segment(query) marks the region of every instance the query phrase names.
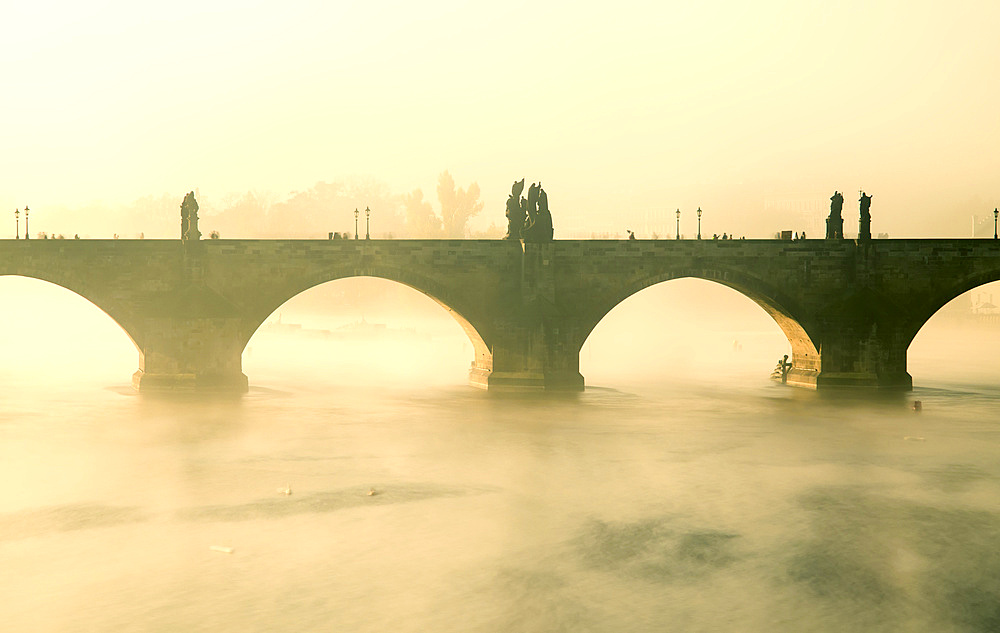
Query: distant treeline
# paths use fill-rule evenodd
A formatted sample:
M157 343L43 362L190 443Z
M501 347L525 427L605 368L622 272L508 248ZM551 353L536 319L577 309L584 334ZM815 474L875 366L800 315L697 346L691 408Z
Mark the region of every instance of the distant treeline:
M470 228L469 221L483 210L478 183L472 183L466 188L457 187L450 173L446 171L438 176L436 209L425 197L421 188L402 194L391 191L386 183L372 179L350 179L333 182L318 182L308 190L292 192L282 200L274 192L250 191L213 198L196 190L201 231L206 237L216 230L221 238L305 238L322 239L335 232L354 237L356 208L358 212L357 225L360 237L364 238L368 219L371 238L500 238L504 231L494 222L486 231L476 232ZM175 195L147 196L116 208L97 203L82 208L33 210L32 225L51 234L79 235L85 238L171 238L179 236L181 193ZM366 218L365 209L370 209L370 217Z

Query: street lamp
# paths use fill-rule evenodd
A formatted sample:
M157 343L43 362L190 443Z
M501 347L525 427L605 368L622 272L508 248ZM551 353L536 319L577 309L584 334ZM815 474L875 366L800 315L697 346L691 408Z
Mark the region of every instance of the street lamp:
M369 229L370 227L370 210L366 205L366 240L370 239Z
M355 218L355 240L359 239L358 238L358 222L359 212L357 208L356 208L354 212Z
M16 228L15 235L15 239L19 239L19 217L20 213L19 209L16 209L15 212Z
M701 221L702 211L699 206L696 212L698 219L698 228L697 239L701 240Z
M681 213L679 209L679 207L676 211L676 224L675 239L679 240L680 238L679 225L679 220Z
M994 235L994 239L998 239L997 228L997 223L998 215L1000 215L1000 210L999 212L997 208L995 208L994 213L994 229L995 227Z
M25 215L26 229L25 240L30 239L30 235L28 226L29 222L28 223L29 213L29 208L26 204L24 215Z

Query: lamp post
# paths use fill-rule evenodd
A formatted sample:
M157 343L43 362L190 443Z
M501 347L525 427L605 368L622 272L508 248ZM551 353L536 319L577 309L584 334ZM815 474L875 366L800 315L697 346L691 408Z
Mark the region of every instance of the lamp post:
M679 207L676 211L676 222L675 239L679 240L680 238L679 227L679 220L681 213L679 209Z
M29 216L29 208L26 204L24 215L25 215L26 230L25 239L30 239L30 235L28 226L29 224L28 220Z
M366 212L365 210L366 218L366 240L370 240L370 210L366 205Z
M354 237L356 241L358 238L358 222L359 212L357 208L356 208L354 213L355 217L355 235Z
M15 239L19 239L19 217L20 213L19 209L16 209L15 212L16 229L15 234Z
M701 240L701 221L702 211L699 206L696 212L698 220L698 228L697 239Z
M1000 210L997 209L999 208L995 208L994 213L994 239L998 239L997 229L997 225L998 215L1000 215Z

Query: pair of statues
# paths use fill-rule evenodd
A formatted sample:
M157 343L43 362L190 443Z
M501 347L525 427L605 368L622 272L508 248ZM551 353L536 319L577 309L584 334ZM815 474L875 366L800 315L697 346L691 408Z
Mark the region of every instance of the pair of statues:
M553 240L553 232L552 219L548 207L547 195L541 187L541 182L529 186L527 199L521 196L525 183L524 179L514 182L511 192L506 204L506 216L508 220L508 231L504 238L512 240L522 239L526 242L547 242Z
M843 219L841 215L844 201L844 197L838 190L831 198L831 212L827 220L827 226L826 239L843 239ZM871 240L870 226L871 222L870 208L872 197L867 195L862 191L859 201L860 207L859 232L858 239L864 241Z
M186 194L181 205L181 241L196 240L200 239L201 234L198 228L198 219L197 212L199 207L193 191Z

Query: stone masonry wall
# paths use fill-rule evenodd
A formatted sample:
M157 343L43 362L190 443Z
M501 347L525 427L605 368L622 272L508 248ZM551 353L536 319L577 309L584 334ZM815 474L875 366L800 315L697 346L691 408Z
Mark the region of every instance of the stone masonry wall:
M149 375L203 375L222 382L239 369L239 355L255 329L279 306L297 293L329 280L360 275L381 277L404 283L431 296L452 312L476 346L475 364L483 381L495 381L580 384L578 362L579 348L602 317L623 299L654 283L681 277L696 277L722 283L748 296L774 317L792 343L796 376L805 384L906 384L905 363L906 348L922 324L950 299L981 284L1000 279L1000 240L779 241L763 240L556 241L544 245L495 240L207 240L183 245L176 240L0 240L0 273L39 278L66 287L92 301L123 326L141 351L140 370Z

